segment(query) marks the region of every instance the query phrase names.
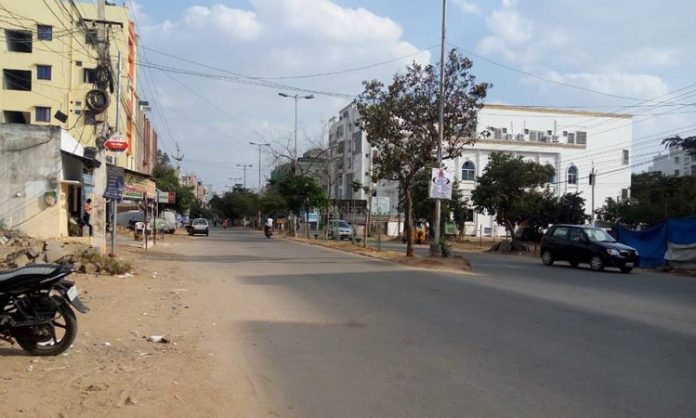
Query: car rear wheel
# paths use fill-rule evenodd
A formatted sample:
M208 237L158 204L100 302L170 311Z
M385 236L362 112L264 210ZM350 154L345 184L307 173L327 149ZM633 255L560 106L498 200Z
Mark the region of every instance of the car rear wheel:
M551 252L547 250L542 253L542 261L544 265L551 266L554 262L554 260Z
M590 264L592 270L597 271L603 271L604 267L604 264L600 256L596 255L592 257Z
M634 269L631 267L621 267L620 269L622 273L626 273L626 274L631 272Z

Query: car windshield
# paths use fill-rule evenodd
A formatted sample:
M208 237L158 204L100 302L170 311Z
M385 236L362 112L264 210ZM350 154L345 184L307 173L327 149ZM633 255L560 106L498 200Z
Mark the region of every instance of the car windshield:
M614 238L605 231L601 229L593 228L589 228L585 230L591 241L600 242L616 242Z
M350 225L348 223L341 221L343 222L339 222L339 227L344 228L350 228Z
M197 219L193 221L194 226L195 225L205 225L206 223L207 222L203 219Z

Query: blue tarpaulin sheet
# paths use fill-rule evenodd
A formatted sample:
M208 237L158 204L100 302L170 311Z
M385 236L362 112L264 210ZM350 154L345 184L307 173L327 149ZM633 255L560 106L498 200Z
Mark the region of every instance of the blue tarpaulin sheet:
M617 228L618 241L634 248L640 252L640 267L647 268L653 268L665 265L665 254L668 242L683 245L696 243L696 217L671 219L656 225L646 230L638 231L628 229L621 226Z

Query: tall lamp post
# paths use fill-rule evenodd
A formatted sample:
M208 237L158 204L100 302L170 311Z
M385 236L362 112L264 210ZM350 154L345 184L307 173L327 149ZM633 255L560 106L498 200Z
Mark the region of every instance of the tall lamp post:
M293 98L295 102L294 113L294 144L293 167L293 173L297 172L298 159L297 142L297 119L298 99L305 99L309 100L315 97L312 95L302 96L296 95L290 95L285 93L279 92L278 95L282 97L289 98ZM291 214L293 221L292 226L292 230L287 231L290 232L294 235L295 225L294 215Z
M261 186L262 182L262 171L261 156L262 148L266 146L270 146L272 144L268 143L261 143L249 142L249 144L254 146L258 146L258 183L259 195L261 194L262 190Z
M250 168L254 166L250 164L237 164L237 166L242 168L243 170L243 186L245 190L246 188L246 172L247 168Z
M229 180L231 180L233 182L231 187L229 186L227 187L231 189L229 190L234 190L234 187L237 181L242 180L244 179L241 177L230 177Z
M295 95L291 95L281 92L277 94L282 97L289 98L293 98L295 106L294 107L294 146L293 167L296 172L297 166L298 153L297 148L297 129L298 99L305 99L309 100L315 97L312 95L300 96L296 94Z

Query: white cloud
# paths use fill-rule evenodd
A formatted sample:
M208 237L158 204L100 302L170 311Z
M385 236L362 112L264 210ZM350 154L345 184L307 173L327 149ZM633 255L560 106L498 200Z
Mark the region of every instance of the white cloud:
M481 10L479 6L475 3L469 0L453 0L454 5L460 10L465 13L472 14L480 14Z
M508 60L515 60L519 55L519 51L533 38L533 25L531 20L515 9L516 2L512 0L503 0L500 8L492 11L490 15L486 18L486 24L490 34L482 39L479 43L477 48L481 53L490 55L499 54L503 56Z
M144 46L241 74L267 77L312 74L358 67L401 57L410 56L389 64L335 76L279 80L279 83L315 90L353 94L360 93L363 79L378 78L384 80L413 60L425 63L430 61L430 51L420 52L416 46L404 40L402 27L391 19L362 8L346 8L327 0L250 0L248 8L233 8L222 5L197 5L184 10L178 18L152 23L139 29ZM248 141L278 142L290 136L293 128L293 102L276 96L282 88L272 89L176 74L165 75L157 71L152 71L165 114L171 109L167 117L175 138L182 145L183 151L191 161L228 160L231 167L238 163L255 163L258 158L257 149L247 145ZM298 109L300 148L304 148L304 138L317 136L326 120L335 115L350 100L316 95L315 99L300 101ZM144 50L149 60L163 65L210 73L216 71ZM200 165L191 167L207 182L221 183L234 174L217 167ZM223 110L212 107L170 79L170 75ZM248 183L256 185L256 169L248 175ZM163 138L162 145L171 149L173 142ZM158 120L159 134L166 136L162 122ZM146 77L141 76L138 83L145 88ZM152 22L144 14L138 21ZM189 118L178 117L183 111ZM206 130L203 125L215 127Z
M637 74L622 72L614 72L592 73L585 72L581 73L570 73L564 74L552 73L549 78L563 83L582 86L595 90L611 94L644 99L651 99L666 94L669 89L665 82L658 76L646 74Z

